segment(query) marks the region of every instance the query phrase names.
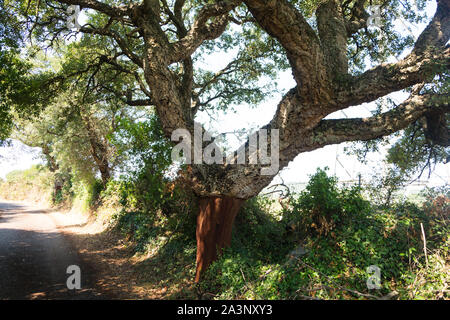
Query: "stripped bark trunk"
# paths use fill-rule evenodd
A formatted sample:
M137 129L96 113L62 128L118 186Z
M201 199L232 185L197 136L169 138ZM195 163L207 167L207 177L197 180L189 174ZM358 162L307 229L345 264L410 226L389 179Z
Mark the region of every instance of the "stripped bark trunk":
M231 197L222 197L217 196L213 197L201 198L199 201L199 213L197 219L197 228L196 232L197 244L196 273L195 282L199 282L204 272L212 262L216 260L222 249L229 247L231 243L232 229L235 218L245 200Z

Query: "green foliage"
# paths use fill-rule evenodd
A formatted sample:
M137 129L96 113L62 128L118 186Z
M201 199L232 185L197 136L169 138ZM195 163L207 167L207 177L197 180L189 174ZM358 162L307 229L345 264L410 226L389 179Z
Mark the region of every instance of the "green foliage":
M77 200L85 211L117 195L124 209L115 216L118 228L134 243L138 252L149 251L155 259L167 264L173 277L192 271L195 252L195 210L192 205L196 201L188 191L189 187L171 167L170 146L153 111L145 108L124 108L124 102L145 100L149 95L140 65L147 46L133 25L88 10L88 30L99 30L67 45L64 41L74 35L65 25L66 4L55 1L0 1L0 64L5 67L0 72L0 141L9 136L14 121L17 137L31 145L45 148L48 171L41 166L10 174L0 188L13 196L22 196L26 193L50 193L54 204ZM359 188L339 188L336 179L319 169L304 191L284 201L280 212L274 213L275 201L261 197L249 200L237 218L232 245L210 269L203 288L223 298L297 298L310 295L321 298L361 298L343 287L368 293L365 283L368 265L378 265L382 270L383 286L376 296L397 289L402 298L436 297L449 275L442 271L448 257L448 195L427 195L424 208L404 201L378 210L363 198ZM243 103L256 105L275 92L277 74L289 67L286 55L280 44L254 23L245 4L230 12L234 21L218 39L205 42L192 58L170 66L174 78L186 87L191 71L194 79L192 91L186 98L202 111L218 110L225 111ZM348 54L351 73L356 74L366 69L366 64L380 63L414 45L413 36L393 30L398 17L416 23L425 20L424 1L374 1L370 4L382 4L383 31L363 28L349 38ZM373 184L386 205L391 202L393 192L431 159L436 162L446 159L446 149L434 145L422 119L406 129L390 150L387 161L395 168ZM166 41L173 43L185 35L184 26L190 26L205 1L187 0L180 13L181 22L175 22L163 9L160 34L166 34ZM22 36L19 22L40 21L27 30L40 47L49 46L52 53L62 59L43 57L41 52L32 46L24 50L27 64L19 57L17 44ZM321 1L315 0L291 1L304 15L315 29L314 13ZM107 167L122 174L119 181L98 181L99 161L108 159ZM208 56L219 50L233 58L220 70L206 66ZM445 70L436 70L441 73L425 91L448 93L448 75ZM422 222L428 237L430 254L427 269L421 252L420 227ZM347 20L352 14L356 1L343 1L342 10ZM368 144L366 149L377 150L379 140ZM175 266L178 257L190 267ZM62 188L54 189L56 178L62 181ZM123 4L117 0L110 0L108 4ZM394 104L387 104L381 107L394 108ZM419 10L412 10L415 2Z
M284 233L284 223L279 221L280 217L269 214L275 207L276 203L273 199L262 197L256 197L247 201L239 213L236 219L232 243L234 248L238 248L242 255L249 256L255 260L270 261L282 259L289 249L289 244L287 247L283 239L280 239L280 235Z
M37 116L29 116L26 120L18 114L14 119L17 127L12 136L30 146L42 148L44 157L50 169L62 174L69 172L73 175L75 180L82 180L89 185L94 185L96 177L100 174L105 183L110 179L115 167L121 160L117 155L114 146L109 142L109 138L116 129L115 120L128 117L123 111L124 105L116 100L109 100L107 104L103 101L93 101L91 96L86 96L79 88L73 87L59 93Z
M11 111L11 95L15 88L21 81L23 74L27 68L27 66L23 61L19 59L18 51L21 41L21 36L18 27L16 18L5 6L2 0L0 0L0 65L2 66L0 70L0 143L7 138L12 128Z
M89 206L94 206L100 198L101 192L103 191L104 187L104 186L101 180L97 179L96 179L94 183L90 186L89 195L88 202Z
M151 116L149 120L137 121L132 121L128 119L118 119L118 131L111 138L113 145L117 148L118 154L123 160L120 170L125 173L122 177L123 181L122 196L122 203L126 206L130 206L138 210L146 212L161 209L166 205L167 188L169 180L166 174L171 163L170 152L171 150L169 142L164 138L161 128L155 116Z
M252 217L256 213L273 217L257 223L237 223L236 229L243 233L242 237L253 236L243 250L242 243L234 241L232 247L208 270L206 279L202 285L203 292L214 293L217 299L300 299L312 297L323 299L363 299L380 297L396 290L399 299L433 299L446 297L445 284L450 275L446 266L448 262L449 234L448 197L440 192L428 191L428 197L422 207L408 202L399 202L385 210L375 210L361 195L358 189L339 188L334 178L327 176L325 171L318 170L304 191L288 200L284 206L281 223L274 220L273 209L263 205L267 200L251 201L242 213ZM368 277L367 266L376 265L381 269L381 290L368 290L366 284ZM421 223L427 236L428 268L426 264L421 236ZM326 226L333 226L328 232L320 232L327 229L317 228L318 216L328 220ZM278 232L277 237L268 236L274 231ZM252 245L261 241L270 245ZM237 230L235 236L240 237Z
M346 147L346 153L357 156L359 162L366 163L367 154L380 152L380 146L387 147L387 155L383 161L385 169L381 174L381 168L375 168L372 180L367 186L372 200L379 205L388 206L393 199L397 191L411 182L422 177L426 171L429 178L437 163L447 163L449 159L449 147L448 125L450 116L438 110L431 110L428 114L411 124L405 129L390 136L368 141L354 143ZM449 73L444 71L419 90L423 94L435 94L446 103L448 92L450 81ZM397 105L390 97L377 100L377 109L373 114L379 114L385 111L394 109ZM435 105L441 105L441 101Z
M48 91L43 86L44 80L48 79L48 72L30 73L31 67L30 61L24 58L20 51L23 50L23 26L14 11L12 7L8 5L7 1L0 0L0 63L1 67L0 72L0 143L8 138L13 126L13 112L20 115L25 118L38 113L42 108L42 101L48 101L49 96Z
M180 237L192 241L195 231L195 199L188 188L183 183L182 176L174 173L171 167L171 145L164 137L158 120L155 115L151 115L146 119L141 119L134 121L129 118L117 119L117 131L110 137L110 141L115 147L122 162L119 170L123 172L120 181L108 183L108 189L101 195L106 197L110 187L114 188L120 199L120 203L125 209L115 217L118 228L136 243L136 250L142 252L152 246L157 246L170 234L180 242Z
M195 243L195 223L196 211L192 196L178 186L174 186L173 191L163 193L164 199L164 206L159 205L144 211L135 211L125 206L124 209L113 217L114 223L119 230L130 240L134 242L136 252L144 252L152 249L157 250L169 241L175 241L182 246ZM122 194L127 192L125 183L121 183L118 187Z
M20 75L20 71L21 67L17 59L14 54L0 51L0 65L2 65L0 72L0 141L4 141L8 136L12 128L12 121L9 100L8 96L7 96L16 80Z
M111 141L116 147L119 155L125 159L121 169L129 176L137 176L145 168L155 174L165 171L171 163L170 154L171 150L169 142L164 137L161 126L155 114L149 113L138 115L138 120L133 120L130 118L117 118L117 129L115 133L111 135Z
M311 234L316 233L320 235L326 235L341 224L353 219L356 219L361 212L366 212L371 209L368 202L364 200L360 194L360 190L356 187L339 189L337 183L337 178L327 176L326 170L318 169L316 173L311 177L306 189L297 196L290 200L290 210L285 213L284 218L290 226L296 230L300 234Z
M34 165L30 168L22 171L18 170L13 171L7 174L5 183L0 184L0 194L4 199L19 200L33 200L40 201L44 200L51 201L51 197L53 184L53 175L46 168L41 165Z

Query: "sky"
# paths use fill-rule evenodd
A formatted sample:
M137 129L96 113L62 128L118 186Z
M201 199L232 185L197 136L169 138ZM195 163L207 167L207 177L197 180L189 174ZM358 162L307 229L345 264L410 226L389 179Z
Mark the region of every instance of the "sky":
M287 168L283 169L272 183L278 183L282 180L286 183L303 183L308 180L308 176L314 173L318 167L322 168L326 167L341 180L356 180L361 173L363 180L368 180L375 170L383 170L382 164L383 154L370 154L368 163L364 165L358 162L356 157L348 156L344 153L345 144L328 146L314 151L301 154L292 161ZM283 93L296 85L289 70L280 74L277 80L280 92L255 108L245 105L237 106L238 113L218 113L216 120L212 120L206 113L200 114L197 120L205 125L205 127L216 132L227 132L244 128L254 128L259 127L269 122L275 113L276 107ZM29 148L16 141L13 148L0 148L0 178L4 178L7 173L13 170L23 170L33 164L41 162L39 158L39 150L35 148ZM343 110L328 116L335 118L350 117L367 117L375 107L374 103L369 103ZM438 164L428 182L430 186L441 185L450 182L450 165ZM212 70L219 70L228 64L232 57L219 53L209 56L205 61L205 66ZM427 22L420 25L412 25L398 20L396 24L400 33L409 32L417 36L421 33ZM406 93L398 92L389 96L399 103L407 97ZM435 1L430 1L426 9L428 16L432 17L436 9ZM238 141L229 135L231 145L238 146ZM409 53L405 51L399 58ZM427 179L428 175L424 174L423 179ZM396 62L394 56L390 62Z

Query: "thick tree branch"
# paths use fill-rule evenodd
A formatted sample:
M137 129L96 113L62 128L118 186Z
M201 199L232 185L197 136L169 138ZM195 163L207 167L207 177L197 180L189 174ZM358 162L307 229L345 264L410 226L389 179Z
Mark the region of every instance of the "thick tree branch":
M142 58L137 54L131 50L129 45L125 39L121 37L118 33L112 30L107 26L100 28L96 28L92 26L87 27L85 26L79 29L83 33L100 35L109 37L115 40L117 44L121 49L126 56L134 63L138 66L142 68L143 66Z
M366 12L364 7L367 1L368 0L356 0L352 7L349 19L346 21L345 25L348 38L354 34L359 30L367 26L367 19L369 18L369 14Z
M418 57L414 55L410 55L406 58L396 63L383 64L360 75L352 78L342 85L338 94L338 108L341 109L360 104L373 101L390 93L404 89L418 83L430 81L438 71L448 70L450 66L450 47L442 51L444 52L435 52L434 48Z
M182 39L172 45L173 52L170 58L170 63L181 61L191 56L200 45L205 41L214 39L220 36L224 32L227 25L229 12L239 5L243 1L239 0L230 0L226 1L218 1L216 4L207 6L205 8L201 9L197 17L192 26L192 27ZM213 17L213 21L208 24L208 21Z
M246 0L244 1L257 22L268 34L277 39L286 51L300 95L308 95L313 96L313 100L319 101L328 99L330 84L325 67L326 63L321 46L320 41L315 32L300 12L288 0L267 0L263 1L259 0Z
M437 9L435 14L432 20L429 24L421 34L415 44L412 54L414 55L419 56L427 52L432 47L440 48L444 47L449 40L450 36L450 0L437 0Z
M159 22L160 18L160 5L159 0L143 0L143 6L144 10L148 11L152 11L153 13L156 17Z
M442 95L419 95L413 94L411 97L394 109L383 114L363 119L350 119L322 120L314 127L307 130L302 129L295 133L291 132L295 129L295 121L288 123L280 121L280 116L274 118L271 123L261 128L269 131L276 128L280 130L279 153L279 171L287 166L298 154L315 150L331 144L360 140L369 140L388 135L405 128L412 123L431 112L450 112L450 108L448 98ZM228 193L239 198L248 198L257 194L270 183L275 175L260 175L261 165L248 165L249 152L249 140L241 147L246 149L246 165L226 166L219 176L213 169L208 175L213 189L206 191L212 193ZM295 105L300 103L295 87L280 101L279 110L296 109ZM271 142L269 139L267 147L270 151ZM202 190L196 190L201 194Z
M98 1L94 0L57 0L57 2L66 4L71 5L78 5L83 8L87 8L92 9L112 17L116 18L123 17L129 14L132 5L126 6L125 5L119 6L111 6L103 2Z
M348 141L365 140L370 140L385 136L406 128L420 118L431 112L450 113L450 101L446 95L431 94L419 95L413 94L408 99L394 109L378 115L367 118L339 119L322 120L314 130L305 144L305 151L313 150L327 145L340 143Z
M360 75L343 79L340 87L337 91L337 108L342 109L351 106L373 101L392 92L404 89L418 83L430 81L437 73L450 69L450 48L445 46L450 37L450 0L438 0L438 6L434 17L422 33L416 43L412 52L402 60L396 63L382 64Z
M347 35L344 18L340 4L337 0L329 0L320 4L316 11L317 23L322 48L327 60L327 66L330 76L334 78L342 74L347 74L348 69L347 46Z

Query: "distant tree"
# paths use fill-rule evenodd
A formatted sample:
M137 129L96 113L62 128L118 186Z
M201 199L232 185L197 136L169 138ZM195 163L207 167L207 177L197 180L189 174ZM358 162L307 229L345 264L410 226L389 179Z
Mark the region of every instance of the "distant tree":
M18 118L15 122L15 130L11 136L32 147L40 147L45 158L50 171L55 172L61 169L64 172L72 172L79 179L89 182L99 173L104 187L112 177L112 173L118 161L115 148L110 142L110 137L116 129L116 118L124 104L110 102L106 106L94 103L80 102L77 98L76 92L70 91L65 94L61 94L57 100L42 111L39 116L25 120Z

